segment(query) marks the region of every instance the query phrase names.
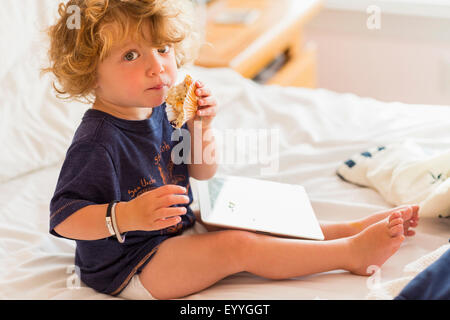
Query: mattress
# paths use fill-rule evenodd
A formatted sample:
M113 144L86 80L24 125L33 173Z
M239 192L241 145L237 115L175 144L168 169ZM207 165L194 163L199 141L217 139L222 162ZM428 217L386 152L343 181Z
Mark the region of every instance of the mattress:
M351 155L375 146L411 139L430 152L441 152L450 148L450 106L410 105L397 102L388 103L349 94L340 94L322 89L309 89L259 85L228 69L192 68L184 71L203 81L213 92L219 103L219 111L214 123L218 136L238 130L273 133L276 142L263 159L249 160L253 151L251 143L246 148L239 142L227 144L224 138L218 142L225 155L233 152L250 157L243 161L222 161L218 173L242 176L303 185L308 193L314 210L319 220L341 221L359 218L391 206L375 191L344 182L336 176L336 168ZM21 174L0 184L0 299L120 299L96 292L79 281L74 264L75 241L53 237L48 233L49 205L64 156L60 155L57 160ZM244 272L229 276L205 290L182 299L365 299L375 283L381 283L399 278L405 265L433 251L449 241L450 219L434 218L421 218L416 236L407 238L396 253L384 264L376 278L353 275L343 269L285 280L269 280ZM28 148L25 144L14 148Z

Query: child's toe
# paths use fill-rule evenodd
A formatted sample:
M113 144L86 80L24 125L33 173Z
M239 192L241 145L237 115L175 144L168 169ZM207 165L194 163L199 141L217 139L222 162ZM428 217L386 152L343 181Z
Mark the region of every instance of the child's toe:
M403 224L398 224L389 228L390 235L393 237L395 237L403 234Z
M399 224L403 224L404 220L400 217L395 219L390 220L389 225L391 227L395 226Z
M396 211L397 212L393 212L389 217L389 222L391 222L391 221L401 217L401 216L400 212Z
M418 213L420 208L419 205L412 205L410 206L411 208L411 213L410 218L411 220L415 220L418 219L419 214Z
M404 220L410 220L413 215L413 210L412 206L408 206L404 208L401 211L401 215Z

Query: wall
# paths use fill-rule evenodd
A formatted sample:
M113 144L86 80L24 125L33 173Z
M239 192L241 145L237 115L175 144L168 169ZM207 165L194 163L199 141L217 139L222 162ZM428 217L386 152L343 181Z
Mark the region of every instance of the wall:
M351 92L361 96L371 97L384 101L399 101L409 103L450 105L450 19L445 17L431 17L399 14L380 11L379 29L368 29L367 20L373 18L373 12L368 13L364 10L345 10L326 8L305 28L305 41L312 41L316 43L318 51L318 86L339 92Z

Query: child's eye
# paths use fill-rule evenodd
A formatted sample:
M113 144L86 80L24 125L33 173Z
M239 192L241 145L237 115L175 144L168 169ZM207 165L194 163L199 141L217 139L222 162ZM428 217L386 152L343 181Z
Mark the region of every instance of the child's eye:
M135 51L131 51L126 54L125 53L124 59L127 61L133 61L139 57L139 54Z
M158 47L158 52L162 54L165 54L169 52L171 47L168 45L164 45L163 47L159 48Z

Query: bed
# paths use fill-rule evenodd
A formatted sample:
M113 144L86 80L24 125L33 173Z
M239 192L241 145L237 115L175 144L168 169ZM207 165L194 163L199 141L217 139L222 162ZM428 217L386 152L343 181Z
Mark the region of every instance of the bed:
M2 150L0 172L0 299L120 299L96 292L79 281L74 264L75 242L51 236L48 231L49 205L66 150L81 116L89 106L75 102L62 102L54 97L49 76L39 77L38 67L43 61L45 52L39 31L54 17L54 1L11 1L5 1L7 16L0 17L0 31L11 44L13 56L0 51L0 60L3 64L0 73L0 142ZM304 185L309 195L318 219L340 221L358 218L391 206L373 189L360 187L343 181L336 175L336 168L351 155L374 146L411 139L427 150L438 152L450 149L450 106L410 105L397 102L388 103L350 94L340 94L323 89L309 89L259 85L228 69L207 69L193 67L184 71L205 82L214 92L220 107L215 123L218 132L241 129L256 130L267 129L276 131L279 141L277 150L267 158L265 163L248 161L221 164L218 174L243 176ZM244 272L226 278L204 291L188 296L183 299L368 299L376 284L388 283L404 277L404 267L449 243L450 219L428 217L421 219L416 236L405 240L398 252L387 261L374 277L362 277L340 270L280 281L267 280ZM7 31L19 24L21 37L12 37ZM274 162L273 170L262 170ZM238 151L251 153L251 149Z

